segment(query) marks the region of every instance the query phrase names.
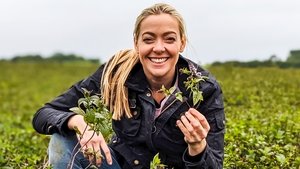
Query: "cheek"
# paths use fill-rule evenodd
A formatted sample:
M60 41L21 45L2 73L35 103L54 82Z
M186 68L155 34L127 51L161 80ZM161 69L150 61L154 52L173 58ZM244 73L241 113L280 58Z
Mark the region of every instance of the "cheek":
M147 45L139 45L137 48L137 50L139 54L140 57L143 57L149 54L149 52L150 54L152 50L151 46Z
M171 51L175 52L179 52L181 48L181 43L176 42L172 44L167 44L166 42L165 47L166 48Z
M144 67L146 64L146 62L145 64L147 57L146 59L146 55L141 52L138 54L139 60Z

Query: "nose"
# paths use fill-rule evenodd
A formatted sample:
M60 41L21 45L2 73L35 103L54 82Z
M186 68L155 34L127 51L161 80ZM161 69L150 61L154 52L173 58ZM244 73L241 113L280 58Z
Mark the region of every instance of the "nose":
M162 40L157 40L154 47L153 46L153 51L157 53L161 53L165 52L166 49L165 48L164 44Z

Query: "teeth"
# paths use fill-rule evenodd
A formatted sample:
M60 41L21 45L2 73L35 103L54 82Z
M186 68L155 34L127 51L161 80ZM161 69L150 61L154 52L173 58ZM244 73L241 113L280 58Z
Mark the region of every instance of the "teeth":
M151 61L157 63L162 63L166 61L168 59L166 58L150 58Z

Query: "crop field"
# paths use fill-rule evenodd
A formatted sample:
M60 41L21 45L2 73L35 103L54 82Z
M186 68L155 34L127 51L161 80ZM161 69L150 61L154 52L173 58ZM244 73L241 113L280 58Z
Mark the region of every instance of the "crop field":
M223 89L226 115L225 155L224 168L257 168L300 169L300 69L258 68L241 68L218 66L219 67L207 67L217 78ZM22 63L0 62L0 168L10 169L19 168L44 168L47 164L47 145L49 140L49 136L41 135L35 132L32 126L31 121L36 110L46 102L49 101L62 92L67 89L74 83L94 72L99 65L84 63L86 64L32 63Z

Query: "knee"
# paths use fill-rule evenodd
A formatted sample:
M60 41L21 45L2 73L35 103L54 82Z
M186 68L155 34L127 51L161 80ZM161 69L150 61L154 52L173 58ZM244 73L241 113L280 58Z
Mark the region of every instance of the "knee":
M74 141L72 137L65 137L59 134L53 134L50 140L48 149L49 159L50 164L54 165L57 164L62 164L66 163L67 164L71 159L71 155L74 148L76 144L76 137Z

